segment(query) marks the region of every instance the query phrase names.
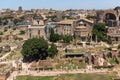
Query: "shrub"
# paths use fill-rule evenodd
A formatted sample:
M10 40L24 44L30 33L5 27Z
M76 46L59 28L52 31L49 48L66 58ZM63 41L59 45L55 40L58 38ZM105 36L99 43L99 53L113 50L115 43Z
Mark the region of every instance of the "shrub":
M3 32L0 32L0 35L3 35Z
M77 45L82 45L82 43L77 43Z
M13 28L13 30L16 30L16 28Z
M4 29L4 32L7 32L7 29Z
M19 34L20 35L24 35L25 33L25 31L21 30Z

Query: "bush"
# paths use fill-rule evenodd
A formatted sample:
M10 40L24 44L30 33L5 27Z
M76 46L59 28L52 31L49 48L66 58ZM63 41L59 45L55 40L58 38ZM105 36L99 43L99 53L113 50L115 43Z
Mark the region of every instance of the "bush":
M48 44L47 41L42 38L37 39L39 38L32 38L34 39L30 39L26 40L22 47L22 51L21 52L25 60L28 59L26 60L30 60L33 59L31 60L42 59L46 59L47 55Z
M112 47L108 47L110 48L105 48L105 50L107 50L111 51L112 49Z
M110 66L95 66L94 68L98 69L105 68L113 68L115 66L112 65L108 65Z
M54 29L52 27L50 30L50 42L56 42L60 40L61 38L62 37L58 34L54 33Z
M16 28L13 28L13 30L16 30Z
M19 34L20 35L24 35L25 33L25 31L21 30Z
M82 43L77 43L77 45L82 45Z
M97 36L97 40L100 42L101 41L105 41L106 43L107 39L106 37L107 31L107 27L106 29L105 24L101 23L95 23L93 27L92 36L93 34L93 39L95 42Z
M3 32L0 32L0 35L3 35Z
M4 29L4 32L7 32L7 29Z
M90 45L90 43L86 43L86 45Z
M52 58L54 58L55 54L56 56L58 52L57 47L57 46L52 43L50 48L48 50L48 56Z
M85 18L90 19L96 19L98 17L96 16L91 16L89 15Z
M74 38L70 35L67 35L63 36L63 39L64 43L70 43L73 39Z

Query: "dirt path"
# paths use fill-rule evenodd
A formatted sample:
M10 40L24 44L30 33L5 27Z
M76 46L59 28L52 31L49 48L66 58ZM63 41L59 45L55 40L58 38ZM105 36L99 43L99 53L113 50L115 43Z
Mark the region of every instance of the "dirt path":
M12 51L16 48L17 48L16 45L15 47L11 47L11 50L10 52L6 53L5 55L0 58L0 61L4 60L7 56L11 54L11 51Z
M104 73L108 72L108 71L104 69L105 70L97 70L93 69L93 70L84 69L81 69L77 70L68 70L70 71L63 70L49 71L39 71L41 72L37 71L32 71L26 70L28 71L24 70L19 72L18 71L14 71L7 80L13 80L17 77L15 76L26 75L39 76L54 76L62 74L71 74L84 73L102 73L100 74Z

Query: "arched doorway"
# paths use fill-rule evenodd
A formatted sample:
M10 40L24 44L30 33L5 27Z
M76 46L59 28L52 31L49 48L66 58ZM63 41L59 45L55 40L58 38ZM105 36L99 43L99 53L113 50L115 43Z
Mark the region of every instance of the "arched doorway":
M117 23L115 14L111 13L106 13L105 16L105 22L108 27L113 27L117 26Z

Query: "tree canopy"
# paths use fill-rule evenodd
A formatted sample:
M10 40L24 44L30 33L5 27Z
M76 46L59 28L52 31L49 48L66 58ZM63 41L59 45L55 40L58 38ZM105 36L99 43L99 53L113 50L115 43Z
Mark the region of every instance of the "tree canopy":
M50 42L56 42L60 40L63 40L64 43L71 43L69 42L73 40L73 36L69 35L60 35L56 33L54 33L54 29L52 27L50 30Z
M56 55L57 55L58 51L56 45L52 43L50 48L48 50L48 56L52 58Z
M47 53L48 45L47 41L42 38L36 39L38 38L32 38L34 39L29 39L25 41L22 47L22 51L21 52L25 60L26 59L30 60L41 59L45 59L47 57Z
M97 40L100 41L106 41L108 39L106 38L107 28L106 29L105 24L101 23L95 23L93 27L93 33L92 31L93 35L93 39L95 40L97 35Z
M54 34L54 29L52 27L50 30L50 42L56 42L61 39L61 36L55 33Z
M63 35L63 39L64 43L71 43L69 42L73 40L73 36L69 35L65 35L64 37Z

